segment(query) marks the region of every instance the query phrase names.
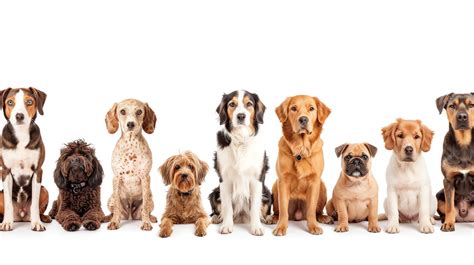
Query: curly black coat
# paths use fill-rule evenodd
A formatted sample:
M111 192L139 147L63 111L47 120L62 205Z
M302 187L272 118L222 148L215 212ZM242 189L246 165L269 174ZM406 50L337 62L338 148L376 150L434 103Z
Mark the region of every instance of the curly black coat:
M59 158L54 173L54 180L59 189L58 199L54 202L49 215L60 223L65 230L70 231L77 231L82 225L88 230L97 230L102 222L106 221L101 207L100 192L100 185L102 181L104 173L102 167L95 155L95 149L83 140L77 140L67 144L61 149Z

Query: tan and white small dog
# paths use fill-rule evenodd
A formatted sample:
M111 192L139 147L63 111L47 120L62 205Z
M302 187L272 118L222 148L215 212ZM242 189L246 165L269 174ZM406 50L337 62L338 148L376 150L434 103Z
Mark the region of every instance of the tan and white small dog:
M376 154L377 148L371 144L365 143L359 144L343 144L335 149L337 157L342 157L341 160L342 171L333 192L333 197L327 204L326 209L329 216L338 221L338 225L335 229L336 232L347 232L349 229L348 222L359 222L368 220L368 232L377 233L381 231L378 221L378 186L371 169L372 159Z
M386 173L387 189L387 197L384 203L384 207L386 216L382 215L380 219L388 218L388 225L385 232L392 233L398 233L400 230L399 222L419 222L419 231L423 233L433 233L434 216L436 209L436 199L433 195L428 170L421 152L429 152L433 136L433 132L419 120L409 120L397 119L397 121L382 129L382 133L384 140L386 149L393 150L393 154L388 165Z
M106 125L109 133L114 134L120 126L122 134L114 149L112 157L112 167L114 175L113 184L113 193L108 203L108 207L112 214L108 229L114 230L119 228L120 220L142 220L141 230L152 230L151 222L157 223L157 219L151 213L154 207L150 185L150 173L152 166L152 154L146 140L142 134L142 130L149 134L154 132L156 121L156 117L154 111L146 104L134 99L128 99L119 103L115 103L106 115Z

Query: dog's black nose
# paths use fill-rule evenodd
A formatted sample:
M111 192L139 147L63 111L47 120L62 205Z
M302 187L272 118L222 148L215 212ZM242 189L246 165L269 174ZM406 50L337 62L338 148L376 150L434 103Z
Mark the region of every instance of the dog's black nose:
M465 112L462 112L458 113L456 117L459 122L466 122L468 119L468 114Z
M181 178L184 179L188 178L189 175L187 174L181 174Z
M16 120L19 121L23 121L25 117L23 113L17 113L15 116Z
M129 122L128 121L127 126L129 129L133 129L135 127L135 123L133 122Z
M356 159L353 159L353 163L357 166L358 166L363 163L362 162L359 158L354 158Z
M308 123L308 117L304 116L303 116L299 118L299 122L301 126L306 126Z
M238 115L237 113L237 118L239 122L243 122L245 120L246 116L244 113L239 113Z
M407 155L411 155L413 152L413 147L409 146L405 147L405 152Z

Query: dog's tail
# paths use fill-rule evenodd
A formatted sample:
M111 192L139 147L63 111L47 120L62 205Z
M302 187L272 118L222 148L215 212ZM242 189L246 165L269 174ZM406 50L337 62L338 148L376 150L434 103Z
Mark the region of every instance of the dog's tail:
M387 216L384 212L383 214L379 214L378 216L378 220L380 221L384 221L388 220Z

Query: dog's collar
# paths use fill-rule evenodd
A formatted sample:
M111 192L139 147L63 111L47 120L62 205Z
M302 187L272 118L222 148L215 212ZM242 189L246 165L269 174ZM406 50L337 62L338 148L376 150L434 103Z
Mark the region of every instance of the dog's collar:
M183 196L188 196L192 195L192 194L194 190L193 188L192 190L190 190L187 192L182 192L178 190L177 191L178 195Z
M87 186L87 182L82 182L78 183L70 183L69 186L70 188L74 194L78 194L80 191L82 189Z

